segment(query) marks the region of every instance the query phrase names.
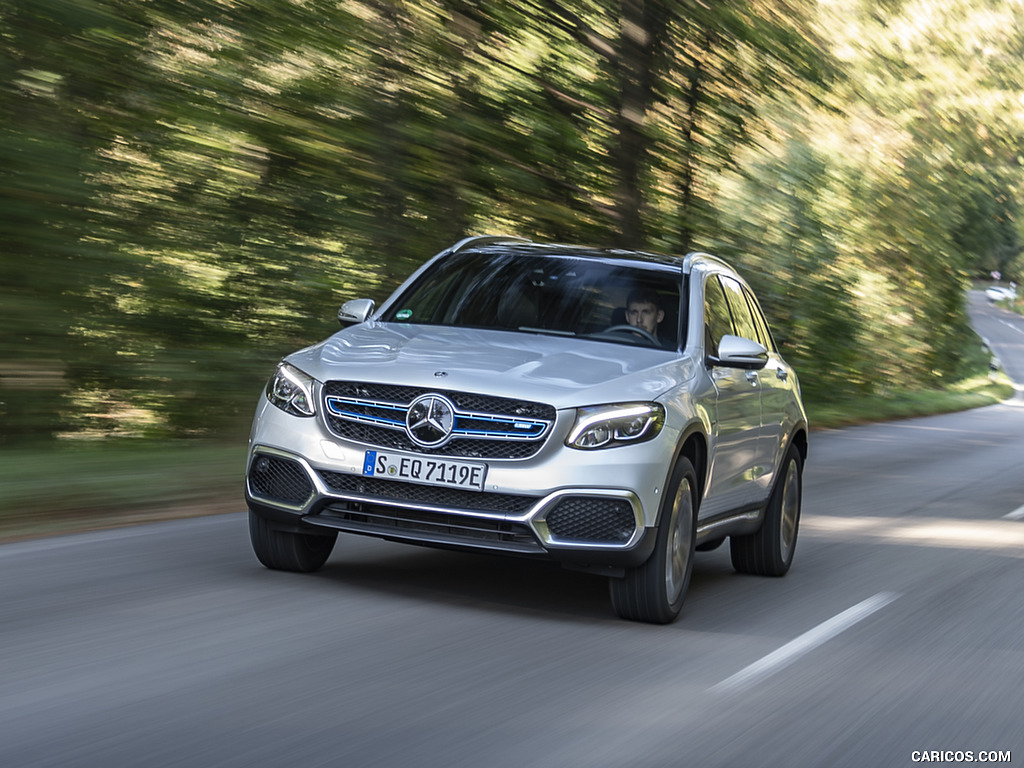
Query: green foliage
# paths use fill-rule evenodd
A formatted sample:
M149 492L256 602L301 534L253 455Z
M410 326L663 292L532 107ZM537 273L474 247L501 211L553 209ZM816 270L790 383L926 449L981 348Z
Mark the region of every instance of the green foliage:
M979 10L973 3L759 0L700 3L572 0L481 5L460 0L270 0L254 3L102 0L8 0L0 11L0 441L12 445L57 437L241 435L256 392L278 355L331 332L335 306L355 296L382 298L423 259L470 232L505 232L550 239L676 250L712 248L748 270L810 394L840 396L954 377L967 339L962 294L966 276L996 270L1020 279L1021 90L1024 37L1009 0Z

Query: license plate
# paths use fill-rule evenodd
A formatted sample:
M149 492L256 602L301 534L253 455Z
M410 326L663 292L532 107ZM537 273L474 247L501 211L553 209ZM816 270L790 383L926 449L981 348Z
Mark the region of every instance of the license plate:
M487 468L487 464L456 461L435 458L413 457L374 451L366 451L362 475L410 482L428 485L479 491L483 491Z

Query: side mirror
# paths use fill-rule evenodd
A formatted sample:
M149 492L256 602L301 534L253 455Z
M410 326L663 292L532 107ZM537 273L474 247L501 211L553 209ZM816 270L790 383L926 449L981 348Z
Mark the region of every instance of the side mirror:
M371 314L375 306L374 300L368 299L356 299L345 302L338 311L338 318L339 322L343 328L352 325L364 322Z
M745 369L759 369L764 367L768 360L768 350L758 342L745 338L732 335L724 335L720 341L717 355L708 354L707 361L714 366L731 367Z

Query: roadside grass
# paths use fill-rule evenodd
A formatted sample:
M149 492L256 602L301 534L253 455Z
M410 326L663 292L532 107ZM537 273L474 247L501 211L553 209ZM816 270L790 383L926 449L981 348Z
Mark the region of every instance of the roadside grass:
M1000 370L993 375L981 374L965 379L943 390L892 390L888 392L825 402L804 400L812 430L838 427L968 410L1001 402L1013 396L1015 386Z
M1024 315L1024 295L1018 295L1017 299L1009 299L997 302L998 306L1005 308L1018 314Z
M0 450L0 541L108 528L153 521L244 510L242 486L246 453L245 443L219 444L198 442L154 443L129 441L77 443L68 441L44 448ZM874 396L840 401L806 403L812 430L955 411L997 403L1013 395L1013 384L1000 371L996 376L977 375L942 391L891 392Z
M78 443L67 440L48 447L0 449L0 541L58 533L115 527L144 521L193 516L244 509L242 485L246 455L245 443L225 445L185 441L156 444L144 441L125 440Z

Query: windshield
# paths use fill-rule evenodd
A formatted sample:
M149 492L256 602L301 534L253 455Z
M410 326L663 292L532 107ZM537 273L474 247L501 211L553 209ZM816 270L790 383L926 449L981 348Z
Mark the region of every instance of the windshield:
M532 333L579 336L622 343L678 349L681 270L661 265L623 262L555 255L537 256L518 253L470 251L443 259L398 297L381 319L388 322L496 329Z

